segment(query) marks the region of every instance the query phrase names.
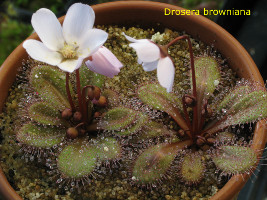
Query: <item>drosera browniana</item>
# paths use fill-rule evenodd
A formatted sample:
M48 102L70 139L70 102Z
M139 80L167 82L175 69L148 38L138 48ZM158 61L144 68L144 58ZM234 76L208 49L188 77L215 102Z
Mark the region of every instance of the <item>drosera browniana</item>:
M224 175L251 173L258 162L258 154L247 145L231 135L236 133L227 133L223 130L236 125L254 122L267 117L267 94L264 87L246 80L240 80L230 89L227 85L227 91L223 91L226 82L233 79L227 76L220 61L212 55L203 52L194 57L193 52L199 52L197 46L191 44L194 40L186 35L178 35L171 33L174 37L158 41L155 33L152 41L148 39L134 39L125 35L138 30L113 27L114 35L120 39L113 42L109 37L107 44L103 44L107 38L105 31L92 29L93 20L84 20L89 24L81 25L81 30L72 32L69 27L78 19L71 15L77 12L84 17L83 12L91 13L87 17L94 19L94 12L88 5L75 4L70 8L62 29L59 23L54 24L58 34L63 38L59 46L49 46L54 36L38 26L47 26L43 18L36 26L36 21L46 15L52 24L56 17L46 9L39 10L33 16L33 25L43 43L37 42L33 48L27 40L24 46L31 57L37 60L32 62L27 76L28 91L35 94L27 97L27 106L21 109L20 116L23 120L16 130L16 138L27 155L43 160L51 176L60 187L72 192L93 184L109 176L107 172L116 173L121 169L122 173L118 176L132 184L133 189L137 186L159 190L166 179L172 182L178 180L175 184L184 182L189 187L193 187L205 179L211 162ZM136 73L134 78L124 71L131 67L132 63L142 69L136 61L148 72ZM95 31L104 37L92 41L81 36L82 32L87 33L84 27L88 27L93 33L89 34L92 39ZM177 66L176 53L185 60L182 66ZM115 43L123 53L110 51ZM129 45L136 50L136 54L128 47L126 37L133 44ZM177 84L177 76L184 76L184 82ZM114 54L126 65L124 69ZM122 58L126 54L131 57L131 61ZM167 30L163 38L172 31ZM46 55L47 61L40 55ZM152 71L157 69L157 75ZM106 30L112 28L101 27ZM123 77L126 73L130 77ZM232 141L227 142L224 137ZM185 48L184 52L178 49ZM121 71L122 75L116 76ZM138 80L142 75L142 81Z

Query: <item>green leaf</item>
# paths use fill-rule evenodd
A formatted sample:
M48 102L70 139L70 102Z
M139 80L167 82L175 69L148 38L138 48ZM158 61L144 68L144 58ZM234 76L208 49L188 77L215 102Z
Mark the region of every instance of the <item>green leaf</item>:
M162 124L154 121L151 121L147 122L146 120L146 123L143 129L141 134L139 135L138 136L139 139L147 139L162 136L174 136L176 135L175 131L171 130L170 130L167 128Z
M82 141L78 141L77 143L71 144L67 146L62 150L58 156L57 160L58 162L57 163L58 169L61 173L70 178L82 178L82 177L90 175L94 170L96 165L97 159L97 151L95 147L91 146L82 145Z
M37 102L33 104L28 108L28 113L29 115L32 119L33 120L39 123L47 125L66 125L66 121L61 118L60 111L45 102Z
M220 78L220 73L216 59L212 57L202 57L195 59L194 63L195 65L196 84L196 88L198 96L198 100L202 103L203 99L208 99L209 96L212 95L215 90L216 86L219 84Z
M105 89L102 93L102 95L106 97L108 102L108 106L110 107L114 107L119 106L120 102L120 97L117 92L114 91L110 89Z
M157 84L149 84L142 86L138 89L137 94L140 99L146 104L151 106L155 109L164 111L168 113L167 111L169 111L170 107L176 107L180 110L182 110L182 104L181 100L172 93L168 93L165 88Z
M253 91L251 87L242 85L242 86L237 87L227 95L224 98L218 105L217 108L218 111L221 111L223 109L230 109L234 103L239 102L239 99L247 95Z
M31 84L38 93L44 100L60 110L62 110L66 108L70 108L70 107L67 96L66 89L66 75L62 72L55 68L51 66L37 66L32 69L30 76L30 82Z
M133 168L132 176L132 180L135 180L142 183L149 183L154 182L161 178L166 174L170 167L175 157L177 152L172 149L169 150L171 151L166 152L162 151L163 147L167 144L160 144L151 147L145 150L137 159Z
M100 88L102 88L104 84L105 80L105 76L94 72L90 70L84 65L82 65L80 69L80 78L81 88L82 88L87 85L91 85L96 86Z
M139 112L137 112L136 115L136 119L134 120L134 124L133 124L130 126L126 128L119 130L121 131L116 131L115 134L123 136L129 135L137 132L143 127L148 120L148 117L146 115L142 114Z
M258 159L257 160L257 155L254 151L254 150L248 147L242 146L220 146L212 156L212 159L216 166L224 172L224 173L229 174L239 174L247 172L249 172L252 168L256 166Z
M235 135L234 133L226 132L220 132L218 133L217 133L216 137L216 141L219 142L224 143L228 143L235 140Z
M167 113L172 116L182 129L187 130L188 130L187 124L186 123L184 119L181 115L182 111L182 104L181 100L172 93L168 93L165 88L157 84L148 84L139 88L137 92L138 97L146 104L152 106L153 109L155 109L163 111Z
M122 150L120 145L118 141L116 139L108 137L100 141L101 142L97 144L96 147L98 154L100 160L102 161L107 160L114 159L118 158L121 153Z
M29 123L25 125L16 133L17 140L24 144L25 144L36 147L46 148L50 148L60 143L64 138L66 134L66 130L61 128L51 126L47 126L37 125L30 123Z
M197 153L190 153L185 155L181 164L181 169L180 171L182 179L188 184L191 184L199 182L203 177L204 172L205 170L205 166L203 162L202 161L202 156Z
M224 118L215 124L217 126L208 127L207 133L213 133L223 129L229 126L234 125L252 122L262 119L266 118L267 116L267 92L262 90L258 90L248 93L244 93L237 96L239 97L234 99L237 101L231 101L227 104L223 103L225 107L229 108L227 110L223 108L222 113L226 112ZM229 98L228 95L226 98L230 99Z
M203 107L205 103L214 92L216 87L219 83L220 79L220 72L219 70L217 61L212 57L201 57L196 59L195 60L195 66L196 86L196 91L197 95L196 104L198 112L198 117L196 118L201 119L201 113L203 109ZM192 89L193 91L193 84L191 84ZM199 124L197 125L200 125L200 120L199 120ZM192 76L191 78L191 83L192 81Z
M102 119L99 123L98 125L103 129L108 130L119 130L124 129L130 126L133 124L137 114L137 112L131 109L124 107L118 107L113 109L112 109L105 113L104 117Z

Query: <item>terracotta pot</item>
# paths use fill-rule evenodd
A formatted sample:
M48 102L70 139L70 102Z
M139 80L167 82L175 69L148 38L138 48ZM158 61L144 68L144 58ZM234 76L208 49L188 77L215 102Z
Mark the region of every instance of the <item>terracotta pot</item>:
M264 84L263 80L255 64L249 55L236 39L235 39L225 30L211 21L201 16L192 15L178 16L174 15L164 16L164 8L167 8L177 10L182 8L176 6L160 3L153 2L127 1L119 1L92 6L96 14L96 24L106 25L115 24L127 26L133 26L136 24L146 27L162 28L166 27L174 30L183 31L204 42L210 45L212 44L228 61L230 65L238 74L241 77L254 80ZM22 45L19 45L5 61L0 69L0 110L2 110L8 91L15 79L18 67L21 66L22 60L27 58L27 54ZM244 185L249 176L247 175L238 175L231 178L228 182L218 193L213 196L212 200L228 200L233 198L240 190ZM257 123L256 129L254 135L252 148L260 152L264 149L267 134L265 132L266 124L262 121ZM15 192L6 179L2 171L0 169L0 193L7 199L17 200L22 199ZM36 39L39 37L34 33L29 38ZM65 17L61 17L60 19L61 23Z

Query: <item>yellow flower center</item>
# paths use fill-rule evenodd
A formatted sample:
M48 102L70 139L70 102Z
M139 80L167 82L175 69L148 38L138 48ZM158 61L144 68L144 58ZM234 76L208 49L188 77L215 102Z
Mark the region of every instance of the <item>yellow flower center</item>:
M68 59L72 59L77 57L77 51L76 53L77 47L72 46L74 45L65 44L64 46L60 51L60 52L64 58Z

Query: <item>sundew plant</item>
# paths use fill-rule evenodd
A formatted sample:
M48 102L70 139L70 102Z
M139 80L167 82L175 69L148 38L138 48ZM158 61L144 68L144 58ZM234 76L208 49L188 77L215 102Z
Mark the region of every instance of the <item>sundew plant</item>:
M33 93L26 108L21 111L22 122L16 132L16 137L25 152L30 155L30 159L43 160L58 184L65 187L71 191L80 186L85 184L107 168L118 167L117 162L121 163L130 172L128 179L131 183L141 186L153 185L171 177L177 177L187 184L197 184L203 177L206 167L205 162L202 158L203 152L210 155L212 161L223 175L243 174L252 172L258 162L258 155L246 142L240 143L235 138L235 134L225 130L230 126L254 122L267 117L267 95L265 87L253 82L241 80L231 89L223 94L215 94L221 83L222 76L219 64L215 58L210 56L202 56L194 58L190 39L186 34L176 38L166 45L162 46L147 39L135 39L124 34L130 45L136 52L139 62L145 71L157 70L158 81L153 81L137 86L136 93L128 100L121 101L122 97L117 92L102 87L106 77L112 78L119 73L123 65L110 50L103 46L109 35L105 31L93 28L95 16L93 9L87 5L76 3L69 8L62 26L52 12L47 9L41 9L32 15L32 24L41 41L31 40L26 40L23 45L28 53L35 61L28 74L29 88ZM188 43L191 70L188 76L191 88L183 94L172 93L175 74L175 68L174 63L168 52L169 47L178 41L186 39ZM178 131L167 128L163 122L156 121L153 114L159 111L173 119L179 127ZM150 112L143 112L144 107ZM132 102L131 107L128 102Z

